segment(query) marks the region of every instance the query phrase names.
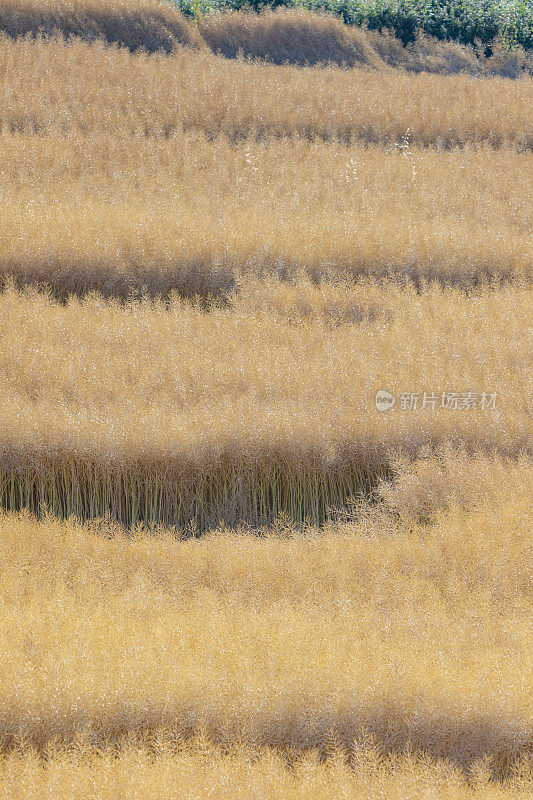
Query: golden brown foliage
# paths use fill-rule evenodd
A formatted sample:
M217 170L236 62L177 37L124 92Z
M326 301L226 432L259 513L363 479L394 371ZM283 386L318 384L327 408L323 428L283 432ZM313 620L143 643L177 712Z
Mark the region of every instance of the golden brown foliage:
M212 50L233 59L240 53L245 56L265 59L277 64L321 65L332 63L349 67L360 66L384 68L386 64L375 52L365 31L344 25L341 20L331 15L311 13L305 10L280 9L275 11L266 11L260 15L244 12L212 13L199 19L198 28L203 38Z
M179 45L201 46L202 42L198 34L171 3L163 3L158 0L3 0L0 9L0 31L14 38L30 35L37 36L62 34L65 38L78 37L88 41L101 40L109 44L123 45L133 51L141 48L149 52L163 51L172 52Z
M179 739L203 732L209 740L224 746L239 742L297 753L314 748L326 753L336 746L356 760L373 741L382 755L406 752L447 759L468 772L479 759L489 759L487 773L507 777L516 757L531 754L533 731L529 671L531 646L532 574L531 462L508 469L508 481L502 485L496 463L489 499L466 512L456 508L438 514L433 528L394 528L384 516L368 514L363 522L304 536L279 528L279 535L260 538L223 531L198 541L178 541L161 530L157 539L140 534L131 538L101 524L83 528L49 519L42 525L23 515L0 519L1 577L5 600L0 617L2 652L0 688L2 747L21 742L43 749L54 738L68 745L82 732L95 746L136 733L145 738L163 727ZM469 481L475 483L480 459L473 463Z
M423 797L434 800L514 800L532 795L533 720L530 680L533 552L531 402L531 170L533 81L415 76L392 70L312 69L228 61L202 48L150 55L84 42L7 40L0 40L0 273L11 276L0 297L0 507L48 513L42 523L24 514L0 515L0 794L15 798L246 798ZM114 40L106 5L82 2L63 4L56 25L77 24L82 37ZM132 1L109 11L124 11L116 38L134 48L155 5ZM299 54L300 20L343 51L348 33L328 20L267 16L258 25L292 21ZM8 1L0 11L26 8L40 20L58 5ZM189 36L182 19L175 33L155 19L154 42ZM395 393L396 407L380 414L374 403L378 388ZM48 282L65 303L11 283ZM182 295L224 295L209 307L183 301ZM145 291L165 300L125 298ZM443 402L443 392L456 392L457 404ZM382 56L395 42L380 37ZM201 539L189 535L219 527Z
M411 45L405 47L393 36L374 32L367 34L370 44L385 63L394 68L417 72L425 72L437 74L453 74L462 73L481 77L496 76L512 78L520 78L526 74L533 75L533 54L520 48L511 47L499 39L491 45L492 55L486 58L482 52L474 51L469 47L453 42L440 41L426 36L421 36Z
M388 468L390 447L417 454L422 447L445 444L514 455L530 448L531 353L528 338L532 291L522 288L479 291L470 295L434 287L419 296L411 288L381 288L370 282L336 289L327 287L323 295L303 281L291 288L294 308L305 310L296 316L285 301L288 289L282 283L249 289L228 308L207 312L173 301L169 304L131 303L124 307L95 298L60 306L41 295L8 291L0 296L0 317L4 334L0 341L0 453L2 468L2 503L10 508L50 506L56 513L92 517L107 514L129 525L139 521L182 525L194 521L201 529L223 519L229 524L239 520L261 525L282 512L299 521L323 522L332 507L342 507L352 495L368 490ZM440 408L442 392L477 393L475 407ZM385 415L375 410L374 397L379 388L393 392L399 400L395 410ZM400 409L400 393L419 393L417 410ZM498 393L495 408L480 408L481 393ZM424 393L437 395L436 405L421 409Z
M261 139L269 136L389 144L402 142L408 134L411 143L444 148L484 142L494 147L509 145L523 150L533 149L532 115L533 77L516 81L500 78L482 80L467 76L415 75L396 70L378 71L300 68L228 60L208 52L181 48L174 56L138 54L97 43L49 41L32 42L0 39L0 121L1 131L73 134L111 132L123 136L168 137L183 129L204 131L210 137L225 135L235 142L249 137Z
M275 64L323 65L328 63L351 67L369 67L383 69L387 66L418 72L424 71L443 74L500 75L513 78L533 71L533 57L520 48L511 49L495 44L493 57L487 58L472 49L453 42L442 42L431 37L419 37L413 45L405 47L394 36L347 26L331 15L314 13L301 9L297 10L280 8L257 14L239 12L213 13L199 19L198 26L200 33L212 50L232 59L241 54L248 57L265 59Z
M376 496L380 502L379 508L406 526L435 521L442 510L457 507L467 511L479 504L482 499L488 505L491 501L496 505L505 486L508 498L517 488L517 476L527 495L533 496L533 471L527 469L527 461L510 462L484 456L468 454L449 448L442 448L436 453L429 453L420 458L410 461L400 456L392 461L392 478L390 482L381 482L377 489ZM360 510L355 506L356 518Z
M302 65L335 64L346 67L363 66L381 69L391 66L412 71L451 74L462 72L476 76L499 75L514 78L533 72L533 58L520 47L509 48L495 42L493 56L486 58L472 49L452 42L441 42L431 37L419 37L416 43L406 48L393 36L346 26L334 16L293 9L277 9L258 14L235 12L196 17L196 25L187 22L172 3L155 0L4 0L0 9L0 31L11 37L61 35L67 38L78 37L87 41L101 40L109 44L121 45L133 50L174 52L179 45L209 48L233 59L240 54L249 57L262 58L277 64L289 63Z
M285 757L270 748L233 747L229 750L212 746L204 737L196 737L192 742L176 744L171 735L164 733L149 739L147 744L128 743L117 753L112 747L96 751L80 737L74 748L50 747L45 760L33 752L15 752L0 761L0 788L10 800L41 800L45 795L76 800L125 800L132 797L150 800L223 800L236 797L246 800L343 800L348 797L358 800L421 798L428 800L531 800L531 768L527 759L518 760L513 776L502 784L492 780L490 766L482 760L473 766L471 776L467 777L451 764L418 756L385 758L372 743L357 749L354 768L339 754L323 761L314 753L293 760L289 769Z
M47 283L58 297L95 290L107 295L124 297L144 290L153 296L175 290L184 296L220 295L232 289L244 273L292 276L303 270L315 280L342 274L434 280L466 286L491 277L513 281L533 278L533 252L530 234L533 218L533 200L530 191L533 154L485 148L438 152L409 146L409 141L388 150L375 146L342 146L320 142L273 140L232 145L224 137L211 143L203 134L179 134L170 140L138 138L102 132L85 135L3 134L0 138L0 274L10 275L19 283Z

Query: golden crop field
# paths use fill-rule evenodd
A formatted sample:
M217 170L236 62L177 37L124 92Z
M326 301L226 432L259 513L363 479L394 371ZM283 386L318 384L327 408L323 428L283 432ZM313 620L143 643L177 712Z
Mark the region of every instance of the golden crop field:
M433 497L433 527L417 524L405 484L383 492L384 507L359 511L351 522L308 534L282 527L263 538L222 529L201 540L177 541L172 534L127 536L102 524L83 528L72 523L34 522L27 516L8 516L1 522L2 584L6 600L0 620L5 644L1 668L2 737L7 753L0 769L0 779L21 789L37 779L67 788L75 775L85 783L71 796L90 797L115 780L143 787L141 796L181 797L181 786L200 778L207 788L189 786L187 797L204 797L220 772L252 798L261 789L273 798L276 785L286 783L288 796L323 797L325 781L335 798L348 788L359 798L386 785L394 797L426 787L427 797L527 797L532 728L530 683L532 526L530 497L533 477L530 461L507 464L482 457L448 456L440 469L432 460L418 470L418 499ZM445 490L460 476L466 504L445 510L433 489ZM401 509L405 525L399 528L393 512ZM287 758L297 773L286 774Z
M315 280L333 275L389 277L396 276L467 286L492 279L514 282L532 279L533 153L485 146L446 151L410 146L408 139L391 148L290 140L229 142L225 137L211 141L202 133L182 133L171 138L122 137L110 132L66 136L55 134L5 134L0 137L1 216L0 269L20 284L46 283L59 298L94 290L111 297L143 293L158 295L174 290L186 297L223 296L245 275L296 275L302 270Z
M533 79L529 52L497 44L492 58L462 46L423 38L407 49L390 35L350 28L334 18L301 11L181 15L171 4L152 0L6 0L0 13L0 793L7 798L65 800L207 798L525 800L533 795L533 606L532 279Z
M12 40L4 35L0 40L0 128L2 132L79 134L113 132L124 137L168 138L184 130L200 131L211 137L223 135L233 141L284 137L349 143L398 144L408 135L412 144L448 149L473 144L487 144L495 148L509 146L525 152L533 149L532 119L533 77L480 79L463 74L453 75L414 74L400 70L344 70L333 67L319 69L226 59L207 50L182 47L173 56L139 53L107 46L98 40L89 44L78 39L66 46L62 40Z
M94 517L109 513L118 521L208 526L219 522L265 524L280 511L297 520L323 523L330 507L342 507L350 496L370 492L377 478L388 473L391 449L413 453L450 442L467 449L511 455L530 452L531 340L528 329L533 293L529 287L485 288L471 294L435 286L418 295L414 288L382 287L373 282L317 289L304 280L289 286L279 281L261 285L254 282L236 292L230 306L207 310L174 300L170 303L132 300L126 305L96 297L60 305L45 295L7 290L0 296L2 396L0 402L1 501L10 508L49 506L59 513ZM386 387L399 398L397 409L385 416L374 408L375 392ZM443 395L454 391L465 396L472 391L474 403L443 407ZM403 393L417 393L416 408L399 406ZM497 402L482 407L482 396L495 394Z

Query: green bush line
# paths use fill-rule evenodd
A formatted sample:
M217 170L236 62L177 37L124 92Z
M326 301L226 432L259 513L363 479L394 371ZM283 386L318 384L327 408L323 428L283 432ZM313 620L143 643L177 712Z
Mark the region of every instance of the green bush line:
M340 18L348 25L364 26L371 30L390 31L406 45L415 41L421 32L443 41L455 41L467 45L481 44L487 46L501 37L509 48L521 46L525 49L533 49L533 0L458 0L454 2L450 0L164 0L173 3L189 16L212 11L235 10L251 10L259 12L265 9L280 7L298 8L331 13Z

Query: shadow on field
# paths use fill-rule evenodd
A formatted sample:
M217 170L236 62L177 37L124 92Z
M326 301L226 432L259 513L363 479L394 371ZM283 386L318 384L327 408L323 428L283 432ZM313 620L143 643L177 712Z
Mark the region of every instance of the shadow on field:
M126 303L133 301L153 301L169 304L177 297L186 302L195 304L207 311L212 308L231 307L240 290L240 285L251 278L258 281L276 278L287 285L295 282L301 270L313 286L343 282L349 283L362 279L371 279L384 288L404 287L414 289L417 294L422 294L434 285L467 293L477 290L496 291L515 286L531 286L533 282L529 276L518 276L512 272L491 272L485 269L473 270L466 274L456 275L434 273L425 275L408 269L404 271L383 269L370 272L366 269L336 270L332 267L321 270L291 267L259 270L256 274L238 269L224 268L202 270L195 266L187 267L177 263L176 271L145 273L137 278L132 270L117 271L104 265L88 265L86 269L70 270L68 266L55 263L54 272L43 278L43 271L38 264L33 272L31 264L25 263L23 276L18 269L0 268L0 293L11 287L21 291L28 289L49 295L55 301L65 306L71 297L82 299L96 293L105 299Z
M306 716L295 717L294 709L251 712L248 720L246 709L236 717L213 718L200 707L176 709L114 705L115 719L89 719L84 717L82 701L74 713L59 708L56 717L42 712L18 721L0 717L0 752L20 752L31 746L45 758L51 746L70 747L82 738L90 747L114 749L118 756L123 746L134 744L145 748L156 755L162 744L178 747L200 735L224 752L231 752L237 745L259 750L266 747L277 750L290 770L302 756L314 751L322 761L340 752L354 771L370 752L380 761L405 756L442 760L463 772L467 779L473 779L481 763L493 781L502 782L512 777L521 762L533 755L533 729L501 715L497 719L465 708L458 713L421 710L408 713L391 702L389 707L336 707L322 704L320 709L309 709Z

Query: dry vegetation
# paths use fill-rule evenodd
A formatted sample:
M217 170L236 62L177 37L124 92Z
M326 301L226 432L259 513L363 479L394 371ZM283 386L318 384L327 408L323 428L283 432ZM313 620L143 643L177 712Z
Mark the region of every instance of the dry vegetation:
M225 308L204 311L175 300L165 304L132 301L125 307L93 297L61 306L42 295L7 291L0 296L0 316L4 333L0 343L2 503L10 508L50 506L56 513L95 517L107 514L129 525L137 521L185 524L189 521L203 528L220 520L265 524L282 511L295 520L322 523L330 507L340 507L357 492L368 492L380 474L386 474L391 447L411 453L446 442L513 455L530 447L531 348L528 333L532 292L527 288L486 289L470 295L435 287L418 296L412 288L381 288L372 282L319 289L302 279L292 286L277 282L250 285ZM438 407L381 414L374 409L375 391L383 388L395 392L438 393ZM439 409L443 391L499 393L496 408Z
M58 297L95 290L109 296L176 291L187 297L219 295L233 288L241 273L291 275L302 269L315 280L333 274L399 276L467 285L489 278L517 281L531 278L532 248L529 234L532 217L530 194L533 79L516 81L410 75L397 71L377 72L305 69L229 61L210 53L182 49L175 56L143 55L95 44L3 39L0 43L0 214L0 271L20 283L47 283Z
M202 134L179 134L170 140L120 137L111 133L64 137L58 135L4 134L0 137L0 271L20 283L47 283L57 297L97 290L105 295L123 297L143 291L156 295L175 290L184 296L220 295L232 288L243 273L293 276L302 269L315 280L336 274L410 277L414 280L430 279L466 286L490 277L513 281L532 280L533 249L530 235L533 211L530 191L533 154L482 147L440 152L409 146L407 141L397 148L347 146L305 141L246 141L234 146L224 138L211 142Z
M375 759L381 760L382 781L427 781L436 798L439 778L459 792L462 772L473 777L483 761L485 777L509 778L519 759L531 757L533 738L530 673L532 590L531 461L504 465L490 459L462 457L448 460L441 486L467 472L473 492L468 512L453 504L445 513L437 496L433 500L434 524L430 529L395 523L386 508L365 511L356 522L304 536L281 526L275 535L259 538L224 530L201 540L178 541L161 530L156 538L139 533L132 538L103 525L83 528L49 519L40 525L26 516L7 516L0 521L1 575L4 597L0 626L3 654L0 687L2 747L44 749L51 744L84 748L117 745L133 734L149 749L158 730L170 746L200 734L211 744L233 749L238 762L242 747L252 747L259 760L250 770L262 781L269 747L292 759L308 752L345 754L347 767L336 761L342 780L358 786ZM73 750L71 769L94 769L95 761ZM13 755L0 769L2 780L18 771ZM482 474L488 497L474 500L478 474ZM167 766L177 769L185 754L166 754ZM446 759L449 766L425 766L419 758ZM409 749L412 758L410 779L400 758ZM419 491L426 491L431 482L421 478ZM39 770L57 771L53 761ZM271 778L284 771L279 761ZM130 752L121 768L128 773ZM213 752L205 760L221 763Z
M482 762L475 766L472 777L468 779L453 765L418 756L385 758L371 745L357 751L357 767L356 771L339 755L323 762L314 754L302 757L288 771L285 758L275 750L263 748L258 752L246 747L234 748L228 753L210 745L202 739L178 746L164 734L147 747L131 744L121 749L119 759L114 749L95 752L81 741L73 750L52 749L46 762L31 752L23 755L15 752L0 762L0 785L10 800L36 800L62 798L73 800L128 800L133 797L151 800L227 800L228 796L246 799L267 798L289 800L343 800L348 797L358 800L374 800L377 796L397 800L424 798L428 800L531 800L531 785L528 762L516 766L514 777L502 784L490 780L490 769Z
M405 52L390 37L351 31L332 20L294 12L206 18L193 28L171 8L149 1L8 2L0 10L0 365L0 508L0 559L0 795L10 798L165 800L169 798L425 798L429 800L525 800L532 795L533 724L531 682L533 525L531 287L533 80L408 74L406 69L483 72L524 67L523 53L494 55L490 65L455 45L439 47L423 39ZM364 69L312 68L227 59L210 51L201 36L216 50L246 41L245 52L277 61L365 61ZM16 38L37 28L96 41ZM395 410L380 414L374 406L378 388L395 393ZM400 393L418 393L417 409L401 409ZM458 392L458 406L442 407L442 392ZM495 392L496 404L481 408L481 395Z
M333 63L347 67L368 67L382 70L389 67L417 72L448 74L462 73L479 76L500 75L513 78L533 71L533 57L521 48L509 48L500 43L494 44L493 55L489 58L471 48L452 42L441 42L430 37L420 36L412 46L405 47L394 36L346 26L334 16L299 10L278 9L257 15L238 12L218 14L212 13L198 20L198 30L211 49L233 59L241 54L247 57L264 59L277 64L321 65Z
M232 142L248 138L282 137L386 144L401 143L407 134L412 144L445 148L485 143L493 147L511 146L523 151L533 149L533 77L516 80L493 78L481 81L469 76L418 75L392 70L381 72L360 70L318 69L231 61L211 53L183 48L173 56L137 54L98 43L89 44L78 40L67 46L61 41L33 41L0 39L0 124L2 132L79 134L111 132L124 137L168 138L183 129L201 131L211 137L226 135Z
M463 73L477 76L498 75L514 78L533 71L533 59L530 53L517 46L510 47L502 41L492 43L493 56L485 58L483 50L422 36L407 48L394 36L347 26L332 15L283 8L258 14L240 12L197 14L195 21L188 22L172 3L158 0L4 0L0 9L0 31L12 38L61 35L66 38L78 37L87 41L97 40L126 47L132 51L142 49L148 52L174 52L182 45L197 48L208 48L230 58L241 56L264 59L279 64L320 65L335 64L347 67L364 67L382 70L391 67L417 72L424 71L443 74Z
M153 0L2 0L0 11L0 31L13 38L28 36L61 35L66 38L77 37L90 41L99 40L109 44L123 45L133 51L140 49L150 52L163 51L169 53L181 45L201 47L202 41L197 32L171 4Z

